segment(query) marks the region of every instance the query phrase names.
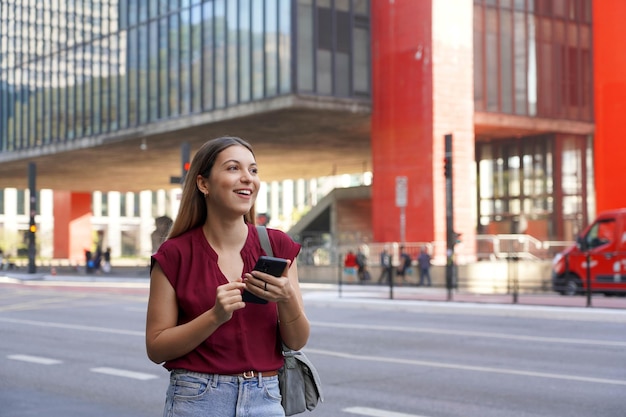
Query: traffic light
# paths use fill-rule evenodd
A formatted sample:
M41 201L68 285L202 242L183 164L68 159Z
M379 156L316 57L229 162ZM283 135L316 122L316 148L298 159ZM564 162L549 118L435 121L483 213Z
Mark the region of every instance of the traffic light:
M187 142L183 142L181 145L181 172L182 176L181 177L181 183L184 183L185 179L190 167L190 144Z
M454 231L453 231L448 234L448 247L450 248L454 247L457 244L461 243L461 238L462 234Z
M444 160L444 174L446 178L451 178L451 158L449 157L445 157Z
M31 224L29 227L29 232L34 233L37 231L37 227L36 224Z

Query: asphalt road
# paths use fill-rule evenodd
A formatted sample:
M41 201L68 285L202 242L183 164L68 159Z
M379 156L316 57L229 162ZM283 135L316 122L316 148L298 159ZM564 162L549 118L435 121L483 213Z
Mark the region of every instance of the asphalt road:
M325 399L311 416L435 417L578 416L624 417L626 385L626 310L411 301L337 296L337 292L314 286L305 288L306 311L312 323L312 335L304 352L314 361L323 380ZM104 416L137 417L161 415L168 380L166 371L146 358L144 344L146 285L119 283L106 285L0 282L0 416Z

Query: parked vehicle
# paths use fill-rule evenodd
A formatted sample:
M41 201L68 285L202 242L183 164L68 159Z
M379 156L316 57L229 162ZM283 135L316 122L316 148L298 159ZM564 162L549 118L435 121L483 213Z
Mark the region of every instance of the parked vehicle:
M626 208L601 213L590 225L579 234L574 245L557 254L553 261L552 268L552 282L553 290L564 295L573 295L586 293L588 285L593 293L604 293L608 295L626 295Z

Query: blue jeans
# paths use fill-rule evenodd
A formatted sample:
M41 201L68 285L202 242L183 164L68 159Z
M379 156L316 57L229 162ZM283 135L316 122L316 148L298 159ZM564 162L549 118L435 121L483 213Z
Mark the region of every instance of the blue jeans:
M210 417L284 417L277 376L265 377L257 377L246 379L241 377L224 375L206 374L182 370L173 370L170 374L170 382L167 392L163 417L193 417L197 416Z
M428 268L420 268L419 273L419 277L420 277L418 285L422 285L431 286L431 280L430 273Z

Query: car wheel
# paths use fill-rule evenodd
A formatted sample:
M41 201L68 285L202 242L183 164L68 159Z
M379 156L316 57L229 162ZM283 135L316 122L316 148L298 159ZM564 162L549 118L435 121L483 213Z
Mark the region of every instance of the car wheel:
M581 284L578 278L574 277L568 277L565 282L565 286L564 295L573 296L581 293Z

